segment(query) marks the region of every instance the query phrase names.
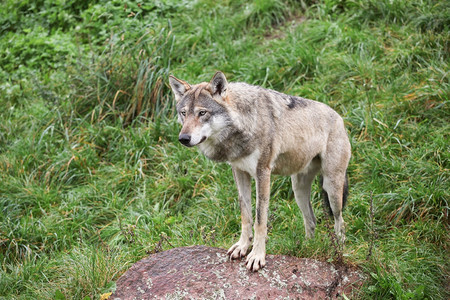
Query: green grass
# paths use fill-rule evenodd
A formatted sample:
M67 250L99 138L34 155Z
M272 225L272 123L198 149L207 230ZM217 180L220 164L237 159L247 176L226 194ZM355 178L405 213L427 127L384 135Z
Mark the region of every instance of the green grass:
M177 140L179 128L173 110L173 99L167 83L168 73L193 83L209 80L216 70L223 70L231 81L242 81L325 102L344 116L351 140L353 156L349 167L350 197L344 215L347 226L347 240L343 253L345 262L361 267L369 280L354 299L449 299L449 168L449 43L450 5L444 1L339 1L335 0L319 1L163 1L138 4L131 1L17 1L7 0L0 10L0 220L0 299L98 299L100 295L113 290L115 280L135 262L149 254L171 248L197 244L227 248L238 238L240 215L236 192L229 165L210 162L195 150L182 147ZM301 214L295 203L288 178L274 177L270 204L268 252L333 261L336 257L328 231L329 222L323 213L318 186L313 188L313 206L319 221L315 239L306 242Z

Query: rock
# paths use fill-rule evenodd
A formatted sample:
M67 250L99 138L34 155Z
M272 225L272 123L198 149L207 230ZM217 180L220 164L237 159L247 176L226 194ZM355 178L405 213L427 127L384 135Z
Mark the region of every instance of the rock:
M306 258L298 258L280 255L266 255L266 267L257 272L249 272L245 267L244 260L229 261L226 250L202 246L191 246L193 247L176 248L152 255L136 263L117 280L116 290L109 299L237 299L324 299L329 298L334 299L343 293L348 296L363 284L363 277L360 272L345 266L337 267L332 264Z

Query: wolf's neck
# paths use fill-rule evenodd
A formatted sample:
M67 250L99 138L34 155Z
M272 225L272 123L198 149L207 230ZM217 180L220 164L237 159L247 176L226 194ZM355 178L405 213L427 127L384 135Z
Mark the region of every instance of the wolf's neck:
M235 129L229 131L226 135L222 136L219 140L207 139L206 141L199 145L199 148L205 156L212 160L222 162L227 162L233 161L242 157L248 156L255 145L250 145L250 138L240 130Z

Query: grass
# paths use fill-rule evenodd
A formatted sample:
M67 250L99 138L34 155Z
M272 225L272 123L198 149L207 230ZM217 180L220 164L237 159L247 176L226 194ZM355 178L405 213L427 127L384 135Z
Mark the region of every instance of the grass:
M0 119L0 299L98 299L100 295L114 290L114 281L135 262L149 254L175 247L199 244L227 248L237 239L240 223L239 205L229 165L210 162L196 151L179 145L177 138L179 128L173 111L172 96L167 84L168 73L193 83L209 80L216 70L223 70L231 81L242 81L325 102L334 108L344 117L351 139L353 156L349 167L350 197L344 215L347 226L347 241L343 251L344 262L361 267L369 280L354 298L395 299L449 299L449 138L448 79L450 6L444 1L252 1L162 1L149 4L126 1L23 1L6 1L0 12ZM313 206L319 221L315 239L305 242L302 217L295 203L288 178L274 177L270 204L268 253L336 260L317 186L313 190Z

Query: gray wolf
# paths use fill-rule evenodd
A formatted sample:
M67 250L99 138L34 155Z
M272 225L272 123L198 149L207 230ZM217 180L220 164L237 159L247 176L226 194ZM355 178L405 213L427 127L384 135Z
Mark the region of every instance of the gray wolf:
M342 210L346 200L347 178L346 172L351 153L351 148L343 120L333 109L322 103L299 97L286 95L276 91L243 83L229 83L222 72L217 72L209 82L191 85L170 75L169 82L175 96L178 119L182 126L178 140L187 147L197 146L204 155L213 161L228 162L231 166L237 188L241 211L242 228L240 238L228 251L229 258L234 259L246 256L253 240L252 249L246 260L247 269L256 271L265 266L267 226L271 174L290 175L296 201L303 215L305 229L307 238L313 237L316 223L310 200L311 185L317 173L321 173L325 199L331 210L335 223L334 229L337 236L343 242L345 237ZM251 183L252 177L256 183L256 210L254 228L254 239L252 228L253 224L251 200Z

